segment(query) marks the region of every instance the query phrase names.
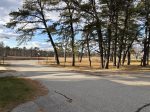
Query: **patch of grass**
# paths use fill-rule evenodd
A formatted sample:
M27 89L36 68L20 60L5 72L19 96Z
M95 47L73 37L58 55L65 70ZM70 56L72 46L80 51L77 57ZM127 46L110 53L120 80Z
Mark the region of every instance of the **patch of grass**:
M0 112L2 111L3 112L7 112L9 111L16 106L21 103L23 103L27 101L31 100L38 96L43 95L45 95L43 94L47 92L42 92L46 90L47 89L43 89L41 85L37 82L27 79L25 79L14 77L6 77L4 78L0 78Z

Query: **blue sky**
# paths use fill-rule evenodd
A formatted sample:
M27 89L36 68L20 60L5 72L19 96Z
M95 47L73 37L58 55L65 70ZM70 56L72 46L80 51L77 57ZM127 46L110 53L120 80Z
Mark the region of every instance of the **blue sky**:
M22 2L24 0L1 0L0 7L0 39L1 39L0 41L4 42L5 46L16 47L24 47L24 46L28 48L34 47L38 47L44 50L48 50L53 49L49 46L51 46L50 43L48 43L46 42L48 38L47 37L46 35L37 35L34 37L33 37L32 41L28 42L27 44L23 44L20 46L18 46L18 44L16 40L16 37L19 35L17 34L12 30L7 29L3 26L10 20L9 13L12 11L16 11L20 6L21 8ZM49 16L53 17L50 19L54 20L57 20L58 19L58 15L55 13L54 15L53 13ZM9 37L9 39L4 38L6 37Z

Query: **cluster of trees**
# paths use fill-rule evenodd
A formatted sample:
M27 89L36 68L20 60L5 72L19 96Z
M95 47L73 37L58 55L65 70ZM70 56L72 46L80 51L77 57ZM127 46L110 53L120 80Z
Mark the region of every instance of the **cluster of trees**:
M11 48L8 46L5 47L2 41L0 44L0 56L1 58L9 56L14 56L29 57L39 57L37 56L45 57L50 56L48 57L52 56L50 57L54 56L54 52L50 52L42 50L41 50L38 48L37 47L28 49L26 47L22 48L17 47L13 48Z
M150 0L24 0L23 6L19 9L10 13L10 15L12 18L7 25L7 27L15 29L20 35L17 39L22 43L31 40L35 35L40 34L47 34L48 38L48 42L50 42L53 47L57 64L60 64L59 60L59 56L56 41L60 43L63 47L64 53L65 55L69 46L71 48L72 58L72 66L75 66L75 58L77 52L82 55L85 48L88 52L90 67L91 65L91 53L97 52L101 61L100 64L101 68L109 69L109 65L111 60L114 66L118 68L125 63L126 57L128 60L128 65L130 64L132 47L135 42L139 44L143 47L142 65L145 66L149 64L149 59L150 37ZM59 12L59 20L51 20L52 13L57 15Z

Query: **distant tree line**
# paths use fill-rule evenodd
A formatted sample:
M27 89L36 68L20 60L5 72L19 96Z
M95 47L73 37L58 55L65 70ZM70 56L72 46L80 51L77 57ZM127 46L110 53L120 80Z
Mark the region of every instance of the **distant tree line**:
M26 57L39 57L37 56L42 57L54 57L55 55L56 54L52 51L40 50L40 48L36 47L28 49L26 47L20 48L21 47L16 47L12 48L8 46L5 46L3 42L0 42L0 55L1 59L3 57L13 56ZM64 52L62 47L60 46L58 46L57 49L59 52L58 52L60 57L64 57ZM67 51L66 57L71 57L72 55L71 51L69 49L65 50ZM81 53L79 52L75 55L79 57L80 55L81 57ZM86 57L88 54L85 49L85 52L83 53ZM96 56L96 53L93 53L93 56Z
M71 52L72 60L72 66L76 65L76 60L77 53L80 54L81 60L84 53L85 48L88 54L89 62L90 67L92 63L91 58L92 53L96 52L99 57L100 61L100 67L102 68L109 69L110 61L118 68L124 64L126 59L128 65L130 65L131 59L131 53L133 45L136 42L142 46L142 51L143 55L141 61L143 67L149 65L150 38L150 0L23 0L23 6L19 9L10 13L11 18L10 22L5 26L15 29L20 36L17 39L20 43L30 41L35 35L40 34L47 34L48 40L51 44L54 50L55 56L56 61L58 65L60 64L59 59L60 56L58 47L61 45L63 49L65 60L67 54ZM59 20L52 21L51 16L56 13L59 13ZM57 44L59 40L59 45Z
M55 56L54 55L54 52L52 51L47 51L41 50L37 47L28 49L26 47L20 48L19 47L11 48L8 46L5 47L3 43L1 41L0 46L0 57L14 56L27 57L39 57L37 56L44 57L48 57L46 56L51 57Z

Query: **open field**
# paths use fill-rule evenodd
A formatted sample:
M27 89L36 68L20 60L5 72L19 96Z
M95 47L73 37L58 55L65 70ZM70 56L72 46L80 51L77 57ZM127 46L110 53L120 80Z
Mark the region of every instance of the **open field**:
M88 58L83 58L82 62L80 63L77 57L76 60L76 66L74 67L71 66L72 62L72 59L71 58L67 58L67 62L65 63L63 58L60 58L60 67L64 67L68 69L79 70L98 70L102 69L100 67L100 61L99 57L93 57L92 60L92 67L89 66L89 63ZM119 70L139 71L150 71L150 66L145 67L141 67L140 64L141 63L140 60L131 60L131 65L127 65L126 66L126 61L124 66L121 66L121 68ZM41 64L44 64L52 66L57 66L53 57L49 57L49 58L43 61L40 61ZM114 67L112 62L110 62L110 67L109 67L110 69L108 70L118 70L115 66Z
M3 58L6 60L39 60L37 59L41 60L44 60L46 58L44 57L29 57L15 56L10 56ZM1 60L3 60L2 58Z
M8 112L15 107L20 104L34 99L39 96L43 95L47 93L45 89L43 88L41 84L36 81L35 81L28 79L19 78L13 77L7 77L3 78L0 78L0 112Z
M65 64L64 59L62 56L60 59L60 65L57 67L64 67L68 69L75 70L101 70L100 65L100 61L99 57L93 57L91 58L92 62L92 66L90 68L88 58L84 57L81 63L80 63L78 58L76 58L76 66L74 67L70 66L72 65L72 58L67 58L67 62ZM6 61L8 60L19 60L17 61L22 60L37 60L37 63L44 64L44 65L57 66L55 61L54 57L20 57L10 56L4 59L6 60L5 66L9 66L9 63L8 65ZM150 71L150 66L144 67L140 66L141 62L140 60L134 60L136 59L132 60L131 61L131 65L126 65L127 62L125 62L124 66L121 66L120 69L117 69L115 66L114 67L112 62L110 62L109 70L119 70L140 71Z

